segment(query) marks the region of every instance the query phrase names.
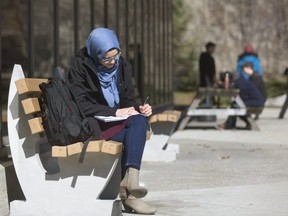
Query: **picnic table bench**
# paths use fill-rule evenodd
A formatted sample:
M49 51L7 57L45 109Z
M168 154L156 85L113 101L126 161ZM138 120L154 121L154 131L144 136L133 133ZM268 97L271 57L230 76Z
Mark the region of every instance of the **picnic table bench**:
M121 215L122 210L122 206L119 199L117 199L119 190L121 172L120 165L120 161L122 149L122 143L111 141L100 140L90 141L88 145L83 163L79 163L79 156L83 147L83 142L73 143L67 146L51 146L48 142L42 125L40 97L41 93L38 84L49 81L47 79L29 78L25 78L24 74L20 65L15 65L11 77L8 102L8 132L12 158L16 173L22 190L25 196L26 200L15 200L10 203L10 216L27 215L87 215L116 216Z
M213 115L220 116L227 116L231 115L242 116L249 114L257 114L261 113L263 108L252 108L246 107L239 95L239 89L232 88L228 89L212 87L199 87L197 92L193 99L191 104L188 109L185 116L182 120L179 125L178 130L183 130L188 124L192 117L199 116L209 116ZM229 106L230 107L200 107L199 105L203 98L208 96L211 97L218 97L218 99L225 97L229 97L231 101L235 100L238 105L237 109ZM253 130L259 130L259 129L254 120L248 115L248 120Z

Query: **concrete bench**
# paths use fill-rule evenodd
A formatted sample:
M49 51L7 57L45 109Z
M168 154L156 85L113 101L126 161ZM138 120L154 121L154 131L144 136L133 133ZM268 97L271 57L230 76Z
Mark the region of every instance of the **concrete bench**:
M10 215L86 215L92 215L115 216L121 215L122 207L118 196L120 180L120 160L122 149L122 143L102 140L95 141L91 141L88 146L83 163L79 163L79 156L84 144L80 142L65 146L51 146L48 142L43 129L41 115L41 107L38 100L40 93L39 84L43 82L47 82L47 79L41 79L25 78L24 74L20 65L15 65L13 71L10 84L8 103L8 132L12 158L18 179L26 200L15 200L10 203Z
M179 146L173 143L169 143L169 139L172 134L175 130L178 124L178 122L181 116L181 112L176 110L166 110L166 111L153 115L149 118L149 122L152 129L152 133L149 140L146 143L143 156L143 161L162 161L166 162L175 161L176 157L179 152Z

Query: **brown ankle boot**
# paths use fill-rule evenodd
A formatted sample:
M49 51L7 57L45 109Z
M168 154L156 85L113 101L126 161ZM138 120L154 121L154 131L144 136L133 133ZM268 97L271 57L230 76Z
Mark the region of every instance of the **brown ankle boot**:
M150 205L144 202L142 199L134 197L133 195L129 195L127 199L122 199L122 203L124 207L127 212L131 212L141 214L153 214L157 211L156 207Z
M120 190L119 194L121 199L127 199L127 198L130 194L137 198L141 198L147 195L148 192L146 188L144 187L139 186L139 170L130 167L126 170L125 175L123 179L120 184Z

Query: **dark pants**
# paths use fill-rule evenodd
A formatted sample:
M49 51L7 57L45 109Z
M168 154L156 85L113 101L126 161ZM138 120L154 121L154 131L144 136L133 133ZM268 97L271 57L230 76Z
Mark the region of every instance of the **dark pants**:
M250 124L248 120L249 115L248 114L244 116L228 116L228 117L225 123L225 129L231 129L236 128L237 117L238 117L246 123L246 128L249 128L250 126ZM239 108L239 107L236 102L233 102L231 106L233 108Z
M236 124L237 118L238 117L246 123L246 128L249 128L250 126L250 124L247 118L249 117L247 116L229 116L226 121L225 124L225 129L231 129L236 128Z
M139 170L141 166L142 157L146 141L146 137L147 125L148 122L146 117L142 115L135 115L128 118L127 121L126 127L121 131L109 139L120 142L123 142L124 146L124 149L122 157L122 169L123 173L128 167L133 167Z

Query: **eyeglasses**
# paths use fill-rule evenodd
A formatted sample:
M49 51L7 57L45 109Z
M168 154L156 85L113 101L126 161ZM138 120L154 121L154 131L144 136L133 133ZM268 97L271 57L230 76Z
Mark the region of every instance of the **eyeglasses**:
M100 61L106 64L110 63L111 61L116 60L120 57L121 53L120 50L117 54L111 57L104 58Z

